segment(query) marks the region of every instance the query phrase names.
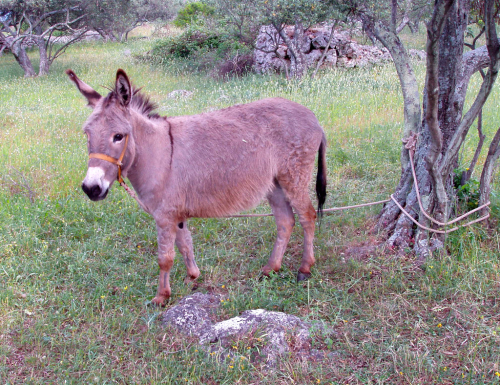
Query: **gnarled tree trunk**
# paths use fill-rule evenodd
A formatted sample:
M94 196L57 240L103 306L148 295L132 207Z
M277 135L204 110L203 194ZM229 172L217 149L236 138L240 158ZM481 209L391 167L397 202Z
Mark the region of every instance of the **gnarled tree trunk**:
M31 77L36 76L36 73L26 51L26 49L23 45L23 39L18 39L16 40L12 39L13 43L9 47L9 48L13 55L16 60L23 70L25 77Z

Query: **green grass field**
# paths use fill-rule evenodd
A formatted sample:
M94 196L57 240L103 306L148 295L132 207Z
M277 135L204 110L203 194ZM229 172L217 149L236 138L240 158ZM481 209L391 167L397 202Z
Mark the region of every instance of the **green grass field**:
M266 262L274 241L275 227L272 218L190 220L200 273L197 291L225 294L227 298L218 317L222 320L253 308L283 311L310 321L322 321L335 330L337 337L328 341L312 338L316 347L333 353L334 359L317 362L303 360L296 356L285 357L274 370L267 370L257 361L238 365L210 357L192 341L163 328L157 318L162 310L147 305L156 292L158 268L156 260L156 233L154 221L116 184L104 202L90 202L80 188L87 164L86 143L81 127L89 113L83 99L63 71L69 68L102 93L112 84L117 68L125 69L135 84L157 101L161 115L192 114L271 96L282 96L306 105L316 113L328 136L328 208L386 199L394 189L400 173L399 157L402 126L402 101L397 76L391 64L365 69L331 70L298 85L278 77L255 75L220 83L202 74L191 74L174 66L155 67L134 58L152 48L152 40L133 40L125 44L83 44L71 47L51 68L49 77L26 79L12 57L4 53L0 62L0 384L110 384L465 384L500 383L500 234L497 227L499 182L494 181L493 216L490 228L478 226L457 231L446 239L445 252L427 261L425 271L415 267L411 253L403 257L377 254L349 259L343 253L349 247L377 241L373 218L381 207L353 210L325 216L315 241L317 263L308 284L296 284L294 275L300 263L302 239L300 225L295 228L280 274L268 280L258 281L260 268ZM184 284L185 267L179 257L173 269L171 306L192 292L192 286ZM485 131L490 139L500 123L498 83L484 110ZM472 133L460 160L467 166L477 140ZM177 88L194 92L192 99L170 99L166 95ZM417 75L423 84L424 67L416 63ZM479 78L472 80L471 93L478 90ZM256 212L269 211L264 203ZM249 355L259 349L249 345Z

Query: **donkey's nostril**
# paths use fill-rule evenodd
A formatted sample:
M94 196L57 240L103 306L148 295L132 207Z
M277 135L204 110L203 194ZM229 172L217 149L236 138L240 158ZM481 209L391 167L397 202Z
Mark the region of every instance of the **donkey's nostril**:
M100 186L98 185L93 185L92 187L88 187L84 182L82 185L82 190L87 194L90 199L95 200L99 198L101 194L102 190Z
M98 185L94 185L91 189L91 195L94 197L98 197L101 193L101 189Z

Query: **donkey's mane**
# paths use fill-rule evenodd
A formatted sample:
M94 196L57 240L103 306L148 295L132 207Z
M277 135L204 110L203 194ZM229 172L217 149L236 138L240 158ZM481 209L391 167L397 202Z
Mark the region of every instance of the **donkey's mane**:
M158 108L157 104L151 101L150 97L140 92L141 88L137 89L133 89L133 95L131 101L131 106L135 108L144 115L150 118L160 118L160 115L154 111Z
M132 96L130 104L130 107L135 109L142 114L148 118L153 119L157 119L162 117L154 111L158 108L157 104L151 101L150 97L146 95L141 92L141 88L132 88ZM114 89L110 89L111 91L106 97L105 103L109 104L110 101L115 99L118 93L115 87Z

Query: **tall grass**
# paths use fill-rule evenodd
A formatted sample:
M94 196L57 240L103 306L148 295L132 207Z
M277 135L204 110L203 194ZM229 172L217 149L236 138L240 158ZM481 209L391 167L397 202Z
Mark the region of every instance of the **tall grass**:
M326 71L315 79L293 84L275 76L250 76L225 82L171 68L151 66L134 58L152 47L150 40L135 40L125 44L84 44L74 46L52 66L50 76L26 80L10 55L0 57L0 383L145 383L198 384L437 383L476 384L498 382L500 359L500 308L498 303L500 238L496 224L492 228L474 227L448 236L445 253L428 260L424 271L414 267L412 256L364 254L362 245L376 241L376 235L367 235L379 207L343 212L325 217L315 242L317 261L312 278L307 285L297 285L293 279L300 262L302 238L300 228L295 229L279 275L262 282L256 279L274 242L275 226L271 218L190 221L201 275L197 290L220 293L227 298L217 316L222 320L254 307L283 311L324 323L334 331L329 341L313 336L314 347L329 354L327 360L315 362L292 356L284 359L275 370L266 370L256 361L237 365L206 354L192 341L162 328L157 319L160 310L146 305L155 293L157 278L155 223L116 185L106 200L95 204L84 197L79 187L86 170L86 146L81 127L89 113L84 100L63 72L69 67L103 94L112 83L117 68L121 68L158 103L161 115L193 114L271 96L286 97L310 107L316 114L328 135L328 207L382 199L392 192L399 178L399 156L402 125L402 100L396 73L390 64L364 69ZM498 85L484 110L485 132L491 137L499 121ZM172 273L173 291L171 306L193 289L182 283L185 268L178 260ZM191 99L169 99L170 91L184 89L194 92ZM250 341L239 341L242 351L257 355L259 346ZM472 136L462 154L465 165L473 153L475 140ZM359 246L360 255L344 255L347 246ZM423 66L416 63L418 78L423 82ZM480 81L476 77L469 88L477 91Z

